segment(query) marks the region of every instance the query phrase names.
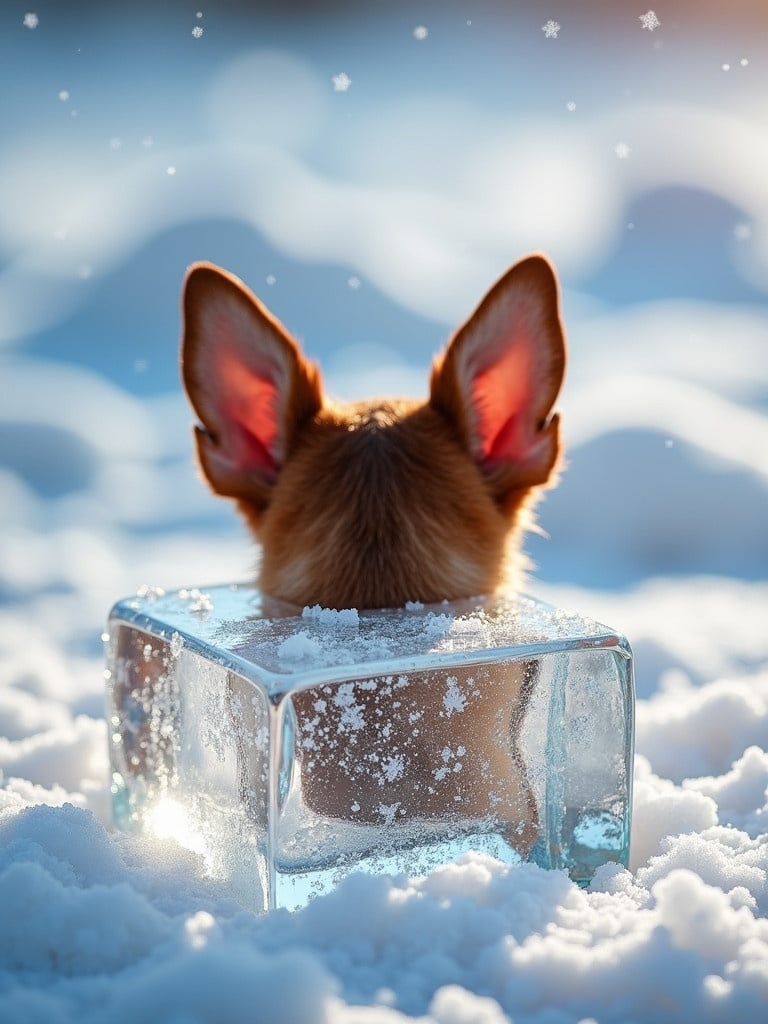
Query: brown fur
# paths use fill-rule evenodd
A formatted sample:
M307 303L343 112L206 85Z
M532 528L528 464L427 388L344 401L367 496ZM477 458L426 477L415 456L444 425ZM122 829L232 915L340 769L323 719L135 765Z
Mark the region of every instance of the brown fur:
M236 279L204 263L191 269L185 287L183 373L188 393L205 426L196 428L200 463L214 491L233 498L263 550L259 582L266 593L292 603L361 608L402 605L407 600L435 601L494 592L502 584L517 583L524 561L519 554L520 537L540 488L552 478L559 458L558 417L547 418L560 386L565 361L554 274L543 257L532 257L512 269L491 290L468 322L457 332L433 368L428 401L421 403L385 399L338 406L324 398L318 370L304 358L286 331ZM524 298L530 293L541 303L542 341L551 353L529 413L543 455L534 462L483 462L473 450L472 425L461 367L462 354L504 300L512 279ZM210 400L206 369L215 358L209 309L224 305L224 297L231 302L243 333L260 331L285 364L280 370L285 399L279 413L278 464L256 472L217 463L218 454L228 443L221 413Z

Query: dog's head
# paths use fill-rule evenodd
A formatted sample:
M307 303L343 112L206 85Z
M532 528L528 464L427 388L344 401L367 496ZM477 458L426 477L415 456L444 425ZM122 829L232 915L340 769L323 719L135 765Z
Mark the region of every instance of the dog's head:
M365 608L403 605L406 600L432 601L493 592L505 578L512 561L519 569L519 536L536 493L554 477L560 452L558 416L551 413L564 373L565 350L554 271L543 256L531 256L512 267L492 288L433 365L428 399L422 403L385 399L338 406L324 396L320 375L285 329L239 280L214 266L200 263L191 268L185 282L182 369L186 390L201 422L195 430L200 464L214 492L234 498L262 547L260 582L266 593L293 603Z

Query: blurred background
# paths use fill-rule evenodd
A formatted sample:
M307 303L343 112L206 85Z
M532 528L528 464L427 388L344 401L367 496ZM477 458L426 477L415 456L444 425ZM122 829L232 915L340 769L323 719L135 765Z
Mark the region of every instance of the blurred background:
M500 274L529 250L544 250L559 267L570 350L568 378L561 404L570 468L540 508L542 529L527 542L545 592L568 594L574 586L626 594L655 578L701 577L700 590L727 592L766 580L768 565L768 9L762 1L661 0L653 12L638 2L339 2L110 4L29 0L0 9L0 521L0 635L55 638L46 657L93 655L109 603L144 583L168 587L247 578L257 557L231 508L205 491L193 466L190 413L178 382L179 289L187 265L211 259L242 277L323 366L329 392L340 398L395 392L423 396L432 356Z

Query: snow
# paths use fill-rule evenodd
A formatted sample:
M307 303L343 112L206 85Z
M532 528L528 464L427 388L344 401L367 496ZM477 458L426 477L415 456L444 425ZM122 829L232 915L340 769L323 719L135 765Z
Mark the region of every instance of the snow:
M346 92L349 88L352 82L351 78L344 72L341 72L333 76L332 75L332 80L334 91L341 92Z
M341 627L356 627L359 623L359 614L357 608L336 610L315 605L311 607L304 607L302 611L302 617L313 620L321 625L334 629Z
M661 22L653 10L650 10L644 14L639 16L639 20L641 24L642 29L652 32L657 28L661 26Z
M0 694L0 897L5 913L0 945L0 1018L7 1021L250 1020L258 1002L260 1021L422 1023L666 1020L761 1021L768 996L768 634L768 586L760 579L681 573L653 578L637 573L648 553L636 544L641 520L608 508L592 522L602 548L582 550L582 566L608 560L624 572L618 589L541 581L534 587L542 596L609 622L632 638L637 656L639 698L631 868L603 867L586 893L562 876L529 866L506 868L479 853L421 879L353 877L303 911L254 917L239 907L222 882L206 878L198 855L161 836L143 838L110 832L101 658L95 643L111 600L144 582L145 598L186 579L236 578L244 568L242 541L195 527L189 513L209 501L191 472L162 481L190 440L182 428L159 449L142 442L170 419L165 406L113 394L136 433L113 435L92 428L112 393L97 375L73 369L81 397L76 406L43 401L26 413L48 423L54 450L71 451L74 437L89 455L78 493L44 497L11 471L5 478L3 586L17 598L0 608L0 648L6 684ZM722 514L717 484L739 462L746 482L765 487L764 452L726 441L747 410L721 397L716 428L692 406L685 429L711 457L682 461L680 487L670 497L651 488L653 468L670 455L662 443L634 465L646 494L642 515L690 522L706 482L716 522ZM643 437L639 399L596 407L593 371L571 382L571 467L560 488L572 513L595 481L578 479L584 451L610 461L614 436ZM542 511L553 559L567 558L575 536L552 494ZM723 379L713 350L702 349L697 393L742 392L755 382ZM355 629L356 612L307 607L304 618L330 635ZM298 662L316 654L317 640L306 632L285 640L280 656ZM759 553L764 516L741 519L741 543ZM703 527L690 537L700 564L718 534ZM691 384L667 379L670 406L684 407ZM121 507L135 486L157 497L148 509ZM446 714L460 713L464 694L450 684L443 696ZM121 466L133 466L130 489L104 490L104 473L115 486ZM456 627L450 616L435 615L424 626L442 637ZM205 615L206 590L188 587L188 601ZM47 368L36 360L17 363L21 376ZM462 750L446 750L446 772L461 764ZM394 779L403 767L394 756L381 769ZM755 404L748 430L765 424ZM638 333L641 358L655 358ZM732 565L740 549L726 547ZM132 522L146 524L134 539Z
M664 74L630 79L637 99L595 100L587 72L571 67L522 119L505 95L500 116L491 106L498 85L460 75L463 100L444 94L431 68L428 96L394 91L392 58L380 33L386 101L342 110L353 121L340 136L327 75L353 51L335 45L331 63L273 51L224 56L214 78L188 81L170 124L159 105L150 120L118 113L99 119L95 94L108 90L78 77L83 133L63 139L60 123L45 129L42 114L64 82L74 86L67 68L52 66L48 80L27 82L13 103L25 113L24 131L5 139L0 189L0 1021L8 1024L623 1024L644 1021L763 1022L768 1004L768 365L764 295L638 300L633 306L591 294L588 275L651 229L637 204L644 195L671 183L707 193L723 205L722 245L735 247L733 274L765 286L767 261L763 105L740 102L731 88L764 85L756 31L745 75L716 76L725 52L720 37L695 55L726 97L675 54L673 98ZM172 331L163 357L160 327L154 321L137 352L111 341L120 319L130 317L159 273L160 257L138 278L132 257L149 260L148 245L217 216L255 227L273 248L237 269L252 282L279 282L282 317L303 297L299 279L327 288L329 263L338 272L340 322L345 302L372 304L359 349L318 349L331 389L342 398L390 391L422 394L429 353L515 254L543 248L558 260L565 283L565 316L572 349L566 391L561 399L569 468L540 508L541 536L527 544L540 569L530 589L545 599L611 624L631 639L637 657L637 744L630 870L604 866L585 892L560 873L506 866L475 853L424 878L353 876L302 911L257 917L242 909L224 882L206 877L200 856L169 838L112 832L101 638L108 607L143 585L151 592L189 587L190 602L205 616L205 587L251 573L254 554L226 505L211 497L195 476L188 413L179 392L163 393L153 376L165 357L175 359L177 293L163 296ZM369 327L386 305L419 320L427 338L385 349ZM355 631L352 621L312 619L282 653L289 667L315 655L318 634ZM89 308L111 362L91 366L68 319ZM121 277L123 306L107 318L92 304L113 273ZM22 10L14 15L27 62L44 39ZM505 71L529 73L511 32L503 32ZM329 158L310 159L312 141L323 135L338 149L339 173ZM142 357L144 390L119 381L118 369ZM135 63L130 62L124 103L141 112ZM632 139L632 160L605 159L618 138ZM578 127L561 106L577 80ZM226 258L228 243L177 258ZM33 83L44 98L33 116L22 106ZM691 260L714 258L716 247L693 240ZM460 713L462 691L446 691L445 713ZM483 12L473 15L472 42L482 50ZM450 639L451 619L436 615L428 624ZM395 779L402 769L396 755L381 765ZM462 762L461 749L446 750L447 770ZM444 38L435 7L429 42ZM433 59L436 46L418 48L418 64ZM346 283L353 268L366 285L354 291ZM184 134L185 125L207 125L201 137Z

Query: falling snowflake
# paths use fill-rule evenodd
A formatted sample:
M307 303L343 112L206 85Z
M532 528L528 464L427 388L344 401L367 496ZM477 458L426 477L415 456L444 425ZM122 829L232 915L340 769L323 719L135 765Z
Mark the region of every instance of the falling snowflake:
M355 276L348 277L347 283L349 287L354 290L358 289L361 283L359 278Z
M198 11L197 13L196 11L196 18L200 19L203 17L203 13L202 11Z
M204 32L203 28L199 26L195 26L192 30L192 34L194 38L199 38L203 36Z
M741 58L740 63L741 67L747 67L749 63L749 62L748 58Z
M747 241L752 235L751 226L747 223L740 223L735 226L733 234L738 241Z
M572 112L576 110L576 103L573 101L569 101L566 105L566 109L570 112Z
M70 93L66 90L61 90L58 94L59 101L66 102L70 99Z
M114 151L121 149L123 144L121 137L114 137L109 140L109 147Z
M39 19L36 13L29 12L25 14L23 21L23 25L29 29L33 30L37 28L39 24Z
M274 274L268 274L265 279L267 284L271 286L275 284L277 279Z
M167 166L166 171L167 175L172 176L176 175L176 170L175 166Z
M142 138L141 143L142 147L149 149L154 145L154 140L152 136L146 136Z
M332 77L333 89L338 92L346 92L350 87L352 80L345 72L341 72L333 76Z
M426 26L420 25L413 29L413 35L416 40L421 41L427 38L428 34L428 30Z
M614 148L614 152L619 159L623 160L628 158L632 151L628 144L624 142L619 142Z
M725 63L721 65L721 67L722 71L726 72L730 71L731 66L727 63Z
M561 27L559 23L551 19L544 24L541 28L546 38L557 38Z
M642 28L652 32L662 24L653 10L649 10L643 15L639 16L639 20L641 23Z

